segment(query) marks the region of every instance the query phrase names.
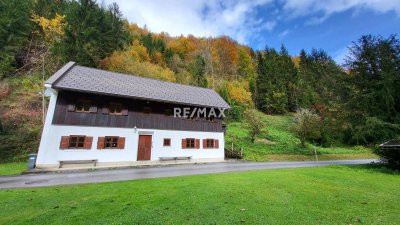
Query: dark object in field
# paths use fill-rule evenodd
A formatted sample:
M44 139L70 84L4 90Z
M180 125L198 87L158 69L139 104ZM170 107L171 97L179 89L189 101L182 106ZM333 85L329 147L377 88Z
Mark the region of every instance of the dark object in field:
M381 157L382 157L383 161L387 163L390 167L397 169L400 169L400 139L396 139L398 140L392 140L384 143L378 146L380 147L375 150L375 153Z

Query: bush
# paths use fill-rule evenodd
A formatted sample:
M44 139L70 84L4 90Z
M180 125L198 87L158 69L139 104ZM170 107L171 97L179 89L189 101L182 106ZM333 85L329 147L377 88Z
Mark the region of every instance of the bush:
M26 160L29 153L36 153L38 149L41 131L41 126L37 126L32 128L24 127L18 128L11 132L0 134L0 156L1 154L0 162L11 162L22 161Z
M235 104L231 104L231 109L225 111L226 116L225 121L229 121L227 122L233 121L237 122L242 120L242 115L244 112L244 108L241 106Z

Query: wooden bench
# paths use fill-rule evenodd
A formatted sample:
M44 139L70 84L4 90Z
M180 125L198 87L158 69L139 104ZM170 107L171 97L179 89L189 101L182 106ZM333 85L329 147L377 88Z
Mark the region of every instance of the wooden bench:
M68 164L84 164L93 163L95 167L96 165L98 160L96 159L93 159L89 160L67 160L59 161L59 167L60 169L63 165Z
M159 160L161 161L165 161L176 160L174 161L181 160L189 160L193 157L191 156L181 156L179 157L159 157Z

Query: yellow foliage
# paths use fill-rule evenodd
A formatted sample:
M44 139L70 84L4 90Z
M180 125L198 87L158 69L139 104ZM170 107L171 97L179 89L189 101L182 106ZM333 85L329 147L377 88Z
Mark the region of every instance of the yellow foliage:
M161 80L174 82L176 80L174 72L167 68L164 68L146 61L139 61L135 59L129 51L122 52L115 52L110 56L101 61L101 67L108 70L124 73L132 74L147 77L153 78Z
M58 14L57 13L53 19L49 19L33 14L32 17L32 21L36 23L41 27L43 35L45 39L45 40L53 42L54 41L58 41L60 37L64 35L64 29L67 24L65 20L65 16L64 15L62 16Z
M195 39L193 36L189 36L188 38L183 36L179 36L181 37L171 40L168 47L175 52L176 52L182 55L183 56L185 56L190 53L195 51L196 50L196 46Z
M138 40L136 40L131 44L133 45L129 46L129 50L128 50L133 58L137 61L144 62L148 62L150 61L150 57L148 54L146 47L141 44L140 43Z
M300 57L298 56L294 56L296 57L292 57L292 60L296 67L299 67L300 65Z
M240 82L234 81L236 82L229 82L227 85L227 90L230 98L237 103L246 106L252 106L253 104L251 96L251 92L249 90L249 86L248 82Z

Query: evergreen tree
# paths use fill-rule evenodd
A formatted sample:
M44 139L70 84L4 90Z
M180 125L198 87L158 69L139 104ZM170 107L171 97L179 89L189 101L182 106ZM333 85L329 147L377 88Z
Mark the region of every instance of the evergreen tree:
M199 54L194 57L194 61L190 64L189 68L194 78L195 84L198 86L203 87L207 87L208 85L207 80L205 76L206 68L206 62L204 58Z
M259 109L267 113L284 113L288 111L295 111L297 107L297 94L296 84L297 70L292 60L285 47L283 45L279 54L275 49L267 49L263 52L259 52L257 58L258 67L257 68L257 101Z
M394 137L400 132L400 94L399 90L400 84L400 42L398 38L393 35L386 39L369 35L363 36L355 43L350 47L350 56L347 60L346 64L348 67L351 75L349 81L354 90L351 95L347 105L347 110L353 112L349 115L348 120L353 126L352 131L353 141L360 143L378 143Z
M73 1L69 3L65 13L68 25L65 29L65 35L62 41L55 48L56 52L66 61L75 61L81 65L92 66L97 66L100 60L111 54L115 50L120 48L129 40L129 36L124 27L124 23L122 19L122 15L116 4L112 4L108 9L101 7L97 4L95 0L81 0L79 1Z
M0 0L0 79L8 75L14 68L18 67L17 55L23 48L28 41L29 36L32 29L32 22L30 21L31 11L30 12L31 3L30 1L22 0L6 1L8 0Z
M281 71L282 79L284 79L286 91L287 101L287 109L288 111L295 112L298 106L297 93L297 69L292 59L284 45L282 45L280 53L281 63L281 68L280 66Z

